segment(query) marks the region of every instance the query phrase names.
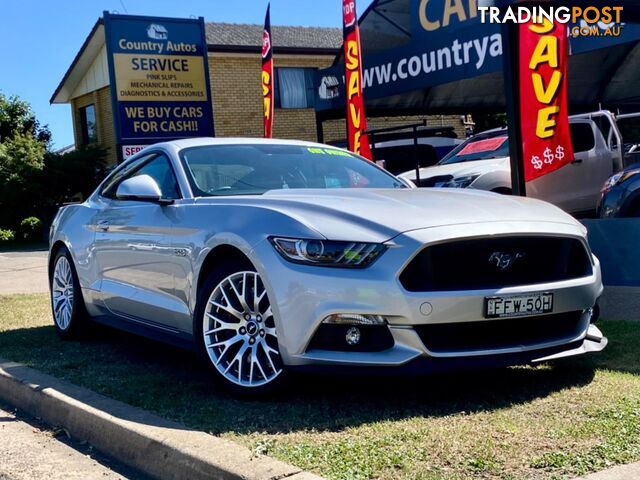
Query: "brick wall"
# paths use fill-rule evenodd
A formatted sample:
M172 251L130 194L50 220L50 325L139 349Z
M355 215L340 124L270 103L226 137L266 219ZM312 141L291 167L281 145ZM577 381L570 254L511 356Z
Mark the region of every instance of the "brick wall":
M99 141L104 147L108 148L107 161L114 164L117 160L117 156L115 140L115 130L113 120L113 113L111 99L111 91L109 87L103 88L98 91L98 102L99 108L97 109L99 120Z
M422 122L425 118L429 127L453 126L458 138L465 139L465 129L459 115L434 115L432 116L424 115L422 116L375 117L367 118L367 128L372 129L383 128L395 126L402 126ZM346 140L346 128L345 119L335 120L325 121L323 125L325 143L337 140Z
M209 69L216 135L221 136L261 137L263 133L262 114L262 100L260 78L261 62L258 54L227 53L209 53ZM106 87L71 100L75 141L76 147L82 144L82 134L80 108L93 103L96 107L96 120L99 143L108 148L108 163L115 163L117 157L110 88ZM317 141L317 134L314 109L275 109L274 138L281 138ZM451 125L455 127L459 136L464 139L464 128L459 116L411 116L388 118L371 118L367 121L370 129L418 122L426 118L429 126ZM331 65L334 57L323 55L274 55L274 62L276 67L307 67L324 68ZM345 120L334 120L324 122L323 126L325 142L345 139Z
M248 136L261 137L263 133L262 114L262 99L260 81L261 60L257 54L209 53L209 69L211 84L216 136ZM317 137L314 109L275 109L274 118L274 137L315 141ZM458 115L441 116L426 116L387 117L368 119L369 128L380 128L417 122L426 117L428 126L453 125L460 138L464 138L464 127ZM279 67L307 67L326 68L332 64L334 56L284 55L274 55L274 66ZM345 120L325 121L323 126L325 142L344 139L346 135Z
M75 144L77 148L82 145L83 141L80 109L91 104L95 105L98 143L108 149L107 160L110 164L116 163L115 132L113 122L110 88L106 87L71 100Z
M260 81L261 61L259 54L209 53L209 69L211 84L216 136L250 136L261 137L263 133L261 82ZM281 109L275 108L273 137L282 138L312 140L316 139L315 115L313 109ZM323 68L331 65L333 56L285 55L274 55L274 63L276 67L312 67Z

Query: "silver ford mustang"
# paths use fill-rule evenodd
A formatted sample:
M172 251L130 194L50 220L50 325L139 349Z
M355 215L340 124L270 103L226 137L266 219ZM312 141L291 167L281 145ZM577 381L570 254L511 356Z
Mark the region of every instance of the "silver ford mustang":
M313 143L249 139L191 139L152 145L118 167L84 203L61 208L50 232L50 286L55 326L63 339L77 335L93 320L150 337L198 349L219 380L239 392L262 392L279 386L289 371L337 368L359 371L378 366L389 372L411 371L428 372L477 366L527 364L600 350L608 343L595 324L594 306L603 289L599 263L588 247L584 226L554 206L537 200L473 191L415 189L369 162L344 150Z

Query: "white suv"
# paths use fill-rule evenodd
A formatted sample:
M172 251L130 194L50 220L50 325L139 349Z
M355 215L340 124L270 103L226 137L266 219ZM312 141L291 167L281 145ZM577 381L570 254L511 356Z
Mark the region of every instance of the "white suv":
M621 137L613 116L610 112L601 111L569 117L575 157L573 161L556 171L527 183L527 195L550 202L571 213L590 212L596 210L601 187L608 177L622 169ZM415 169L401 174L402 178L410 180L420 187L439 187L470 188L505 193L511 193L511 181L508 134L506 129L495 129L474 136L454 149L435 166L420 169L418 182Z

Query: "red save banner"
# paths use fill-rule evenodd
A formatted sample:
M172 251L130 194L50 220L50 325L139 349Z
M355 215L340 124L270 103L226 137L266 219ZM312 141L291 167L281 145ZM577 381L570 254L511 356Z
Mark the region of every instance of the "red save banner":
M345 67L345 83L347 98L347 133L349 150L372 161L372 157L368 137L363 133L367 130L362 89L362 71L359 27L358 25L355 0L343 0L343 28Z
M264 138L272 138L274 107L273 82L274 73L273 68L273 61L270 16L270 3L267 9L263 34L262 61L262 73L261 77L264 113L263 117L264 129Z
M563 167L574 159L568 119L567 88L568 38L565 24L553 24L544 19L542 23L527 23L519 25L520 47L519 78L520 108L525 181L530 181Z

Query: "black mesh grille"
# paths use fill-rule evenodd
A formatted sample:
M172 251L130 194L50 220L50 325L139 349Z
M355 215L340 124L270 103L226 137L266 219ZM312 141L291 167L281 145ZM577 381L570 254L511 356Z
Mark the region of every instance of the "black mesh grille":
M400 281L407 290L416 292L488 289L561 281L586 276L592 274L592 265L587 252L581 241L571 238L551 237L514 236L476 239L452 242L430 246L421 251L409 264L400 275ZM507 260L508 256L517 257L509 266L500 269L500 259Z
M414 327L426 347L433 352L443 352L472 351L532 346L547 342L578 336L585 327L581 318L581 312L571 312L567 313L486 321L421 325Z

